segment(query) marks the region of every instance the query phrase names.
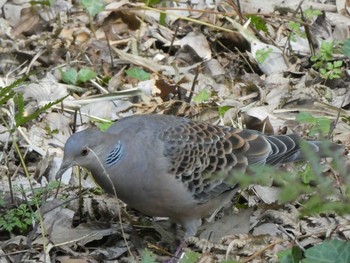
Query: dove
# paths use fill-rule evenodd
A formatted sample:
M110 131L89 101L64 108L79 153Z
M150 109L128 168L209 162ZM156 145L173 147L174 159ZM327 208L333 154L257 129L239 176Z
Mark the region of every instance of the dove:
M283 135L266 135L258 131L215 125L193 121L187 118L165 115L135 115L120 119L105 132L93 127L71 135L65 144L63 161L55 178L60 178L67 169L76 165L83 167L89 170L97 183L108 193L114 194L129 206L149 216L166 217L182 226L185 232L185 237L195 236L202 218L207 216L232 198L239 188L239 184L234 182L234 174L239 173L245 173L251 165L274 165L302 160L304 157L300 148L301 139L297 134ZM306 141L312 150L322 157L321 142L317 141Z

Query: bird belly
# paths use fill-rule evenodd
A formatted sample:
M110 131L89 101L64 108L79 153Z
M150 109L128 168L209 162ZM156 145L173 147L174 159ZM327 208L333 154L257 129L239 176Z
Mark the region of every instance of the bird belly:
M137 188L133 187L128 193L124 192L120 192L119 198L129 206L147 215L152 216L168 217L173 218L180 214L190 214L192 210L198 203L189 192L182 185L178 185L174 184L160 184L149 186L146 184L140 184L143 186L141 188ZM133 192L137 192L138 195L130 194L131 190Z

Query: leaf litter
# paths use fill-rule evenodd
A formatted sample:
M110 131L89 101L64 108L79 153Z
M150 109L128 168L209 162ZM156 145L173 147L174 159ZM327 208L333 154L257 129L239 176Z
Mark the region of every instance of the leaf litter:
M87 123L97 124L135 114L156 113L190 117L202 121L255 129L271 134L282 134L294 131L306 137L313 128L311 124L296 122L298 112L309 112L316 118L324 117L334 123L332 139L343 144L347 155L349 144L349 58L338 43L349 38L349 9L345 1L283 1L240 1L240 6L231 1L215 3L196 1L189 3L168 2L148 6L143 3L126 1L106 2L104 7L87 0L79 4L58 0L47 4L2 1L0 23L0 81L2 89L24 74L35 71L29 78L13 89L14 93L0 105L3 122L0 127L1 163L0 211L2 216L9 209L25 203L36 217L42 217L42 224L33 216L27 230L22 233L15 228L4 232L4 226L10 227L9 222L0 223L1 262L9 262L30 260L72 262L75 257L91 262L121 260L129 261L143 255L140 251L150 246L158 261L170 257L166 252L171 234L168 226L157 225L164 220L158 217L155 222L133 210L124 211L125 207L113 197L107 197L83 170L80 177L65 174L58 197L51 185L63 154L62 147L72 131L85 128ZM277 262L278 253L294 246L304 249L327 239L348 240L348 214L323 213L313 216L303 215L303 201L310 199L310 192L305 193L289 204L280 204L281 185L269 178L267 186L252 184L241 192L238 198L206 220L199 238L190 238L185 249L204 253L190 255L203 263L231 259L254 262ZM334 187L339 190L332 197L334 201L341 200L348 180L345 176L349 170L347 159L342 171L337 171L326 163L323 171L326 178L334 178ZM16 129L15 112L22 110L24 118L43 107L68 95L67 98ZM24 107L20 110L12 98L23 93ZM281 169L291 172L305 168L288 164ZM78 75L82 69L89 69L94 77ZM26 170L19 164L20 154L24 156ZM41 205L40 216L33 203L36 199ZM20 153L11 146L18 141ZM131 222L136 232L130 229Z

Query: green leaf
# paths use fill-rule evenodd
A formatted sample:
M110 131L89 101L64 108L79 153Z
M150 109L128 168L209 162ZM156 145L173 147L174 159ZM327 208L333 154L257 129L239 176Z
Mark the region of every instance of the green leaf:
M75 85L77 84L78 76L77 70L73 68L71 68L64 71L62 73L62 81L69 84Z
M151 74L145 71L141 68L130 68L129 70L125 70L126 74L130 77L137 79L141 81L149 80Z
M296 246L291 249L288 249L277 253L278 258L280 259L279 263L299 263L302 258L302 252L300 248Z
M200 257L202 255L196 252L191 251L187 251L187 253L186 251L184 255L179 261L179 263L194 263L198 262L198 261Z
M341 77L341 71L338 69L334 69L336 70L333 70L329 76L329 79L336 79Z
M78 81L83 82L83 83L88 81L96 77L96 73L90 69L86 68L84 68L80 70L78 74L78 78L77 76Z
M315 117L314 117L308 112L300 112L296 117L296 121L300 123L315 124L316 124L316 120Z
M16 127L17 127L21 126L36 118L42 113L46 111L52 107L52 106L61 102L67 97L69 96L69 95L57 100L44 105L44 106L38 109L34 112L28 116L24 116L24 104L23 95L19 92L14 98L16 104L18 109L16 115L15 113Z
M331 127L331 120L327 118L323 117L315 117L310 114L311 113L305 112L301 112L297 115L296 120L300 123L304 123L313 125L313 126L310 130L309 136L314 136L321 132L321 135L328 135L329 132Z
M331 120L324 117L319 117L315 118L316 121L316 125L312 128L310 130L309 134L310 136L314 136L318 134L319 133L322 135L328 135L329 132L331 127Z
M305 253L305 259L301 262L303 263L350 263L350 242L346 242L341 240L330 240L322 243L306 250Z
M314 55L313 54L310 58L310 59L312 62L316 62L318 60L318 56Z
M305 169L306 170L300 171L298 173L301 179L304 184L309 184L313 181L315 180L315 174L314 174L312 169L310 165L308 164Z
M115 123L113 122L109 121L111 122L96 122L97 127L102 131L104 132L105 131Z
M326 63L326 68L329 70L333 70L334 66L333 63L329 62Z
M301 24L297 22L291 21L289 23L288 21L288 26L291 30L292 31L291 40L295 42L296 41L293 35L294 34L301 37L305 38L306 36L305 32L303 31L301 31ZM311 60L313 59L311 56Z
M25 81L31 74L26 76L25 76L16 80L11 84L7 86L0 88L0 106L5 103L9 100L14 97L16 93L13 90L13 88L17 87L17 86Z
M52 6L54 2L53 2L54 0L45 1L41 0L42 1L30 1L30 3L32 6L35 5L50 6Z
M220 116L224 116L224 115L228 110L232 108L231 106L222 106L218 108L219 117Z
M193 102L197 103L201 103L209 100L211 96L211 93L205 89L202 89L198 94L193 97Z
M319 58L324 61L328 61L332 59L333 57L334 49L334 45L333 41L330 42L324 41L321 44L321 46L319 52Z
M159 20L159 24L163 26L166 26L166 14L165 12L161 12L160 15ZM166 2L164 1L162 1L162 7L166 7Z
M344 61L338 60L333 62L335 68L340 68L342 66L343 62Z
M276 170L274 167L268 166L254 165L254 164L250 166L249 171L249 177L245 172L239 171L235 172L233 176L227 179L227 183L233 185L234 185L238 183L243 188L248 187L248 185L253 184L265 185L269 185L271 181L271 177L275 178Z
M322 68L321 67L319 71L320 73L320 74L323 79L327 79L329 75L329 73L326 69Z
M258 30L260 30L266 33L268 32L267 26L266 25L266 21L259 16L254 15L250 15L246 17L250 18L251 24Z
M308 19L312 19L310 18L316 17L322 14L322 12L320 10L316 9L306 9L308 10L304 10L304 16Z
M27 231L30 226L32 225L33 221L37 218L36 214L32 214L29 209L27 205L28 204L22 204L15 208L8 210L2 214L0 214L0 229L3 229L7 231L11 231L15 229L16 228L22 232L23 232Z
M282 188L279 194L279 199L278 197L279 202L284 203L290 202L298 198L301 195L310 192L310 187L306 185L304 185L299 182L289 182L287 188L286 186Z
M24 101L23 94L19 93L14 98L14 102L17 107L17 113L15 114L15 118L16 124L21 123L23 122L21 121L25 118L24 115Z
M141 263L157 263L155 255L151 252L149 250L145 249L142 254L141 259Z
M91 17L92 15L92 17L96 15L102 11L104 10L104 6L103 1L99 0L81 0L81 3L88 12Z
M300 23L294 22L295 21L290 21L288 22L288 26L291 30L295 31L299 31L300 29Z
M256 51L256 60L261 64L265 62L265 61L269 56L272 53L273 49L271 48L263 48Z
M161 3L163 1L161 0L144 0L143 2L147 5L145 6L150 6L151 7Z
M324 117L321 117L317 118L317 126L318 126L320 130L323 135L327 135L330 131L332 122L331 121L330 119Z

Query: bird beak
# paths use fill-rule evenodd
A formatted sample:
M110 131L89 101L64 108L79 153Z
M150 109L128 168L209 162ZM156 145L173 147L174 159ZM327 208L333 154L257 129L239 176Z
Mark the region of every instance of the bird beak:
M71 161L64 158L60 167L56 175L56 180L60 179L63 174L71 167L74 166L74 162Z

